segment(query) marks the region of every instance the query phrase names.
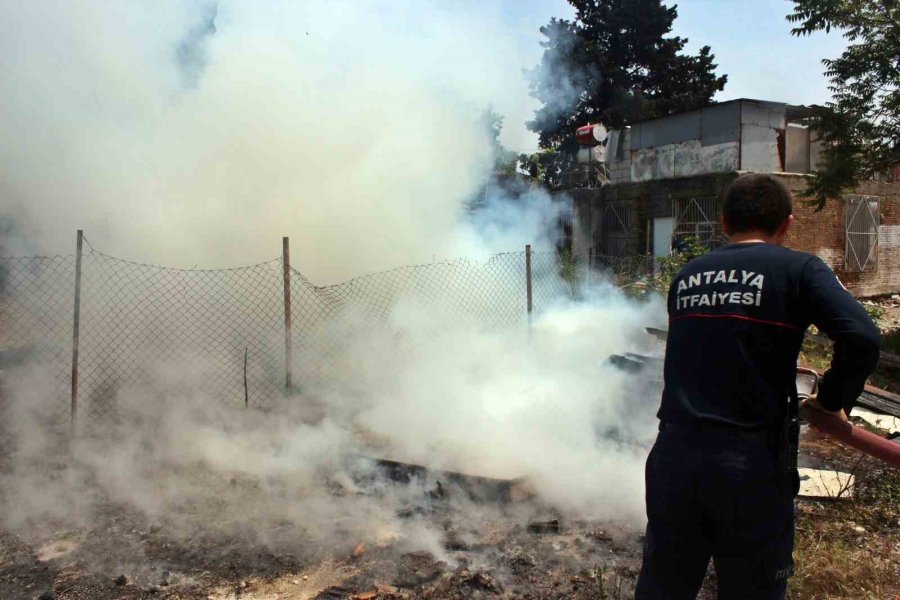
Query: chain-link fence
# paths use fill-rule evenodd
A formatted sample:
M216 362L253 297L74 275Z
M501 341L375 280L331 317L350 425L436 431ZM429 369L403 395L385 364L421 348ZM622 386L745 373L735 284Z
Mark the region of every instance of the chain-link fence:
M71 384L72 326L75 280L75 256L56 256L52 257L21 257L0 259L0 351L2 355L1 369L5 370L24 365L39 371L38 378L42 386L40 393L51 395L55 400L49 405L53 415L59 421L68 419Z
M184 270L141 264L106 255L85 244L80 277L78 414L86 424L115 421L120 392L140 386L152 393L155 382L165 381L166 389L211 395L225 401L264 409L285 396L288 371L295 389L314 384L340 368L344 346L367 329L390 327L392 314L401 306L428 314L467 318L486 328L524 328L528 322L528 255L524 252L497 254L482 264L465 259L392 269L329 286L316 286L292 268L286 279L283 258L241 268L212 270ZM75 316L76 256L0 258L0 369L20 362L35 370L61 421L68 419L72 394L73 326ZM532 309L539 311L562 298L578 299L586 275L587 260L548 253L530 253ZM647 265L597 264L593 272L633 280Z
M579 282L586 280L593 282L600 280L610 282L617 287L625 289L645 290L650 291L665 287L665 283L660 280L660 268L661 264L658 258L651 255L637 255L613 256L600 254L594 249L589 249L581 253L573 255L570 260L572 264L570 268L573 274L572 278Z

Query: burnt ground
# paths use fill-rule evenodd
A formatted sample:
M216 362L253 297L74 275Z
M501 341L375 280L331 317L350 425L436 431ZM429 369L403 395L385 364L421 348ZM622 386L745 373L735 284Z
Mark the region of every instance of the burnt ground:
M401 515L438 533L431 551L411 551L401 540L371 540L335 535L326 542L309 540L309 532L287 522L268 523L264 543L249 543L247 534L232 524L220 527L214 522L187 527L183 522L155 521L128 507L98 500L89 526L55 529L47 522L44 535L0 531L0 597L4 599L114 599L160 598L177 599L317 599L427 598L437 600L472 598L546 599L631 598L640 563L641 530L602 522L570 521L533 500L482 504L476 512L456 513L451 504L427 494L427 500ZM797 574L791 581L790 599L823 598L827 599L892 598L900 587L900 473L812 432L806 432L803 441L804 461L855 473L859 482L851 498L799 499L796 548ZM699 598L715 598L712 572Z
M425 551L414 549L400 539L368 538L343 532L332 522L322 522L320 527L336 533L324 538L287 521L234 523L234 515L199 523L163 517L154 519L129 506L97 496L88 522L75 526L65 521L32 523L28 527L0 530L0 600L49 598L85 600L154 598L218 600L424 598L436 600L472 598L543 599L631 598L640 563L642 532L639 526L573 520L532 500L483 504L478 511L455 512L452 503L428 500L399 516L438 533ZM797 570L790 582L789 599L893 599L900 589L900 472L813 432L806 432L802 441L803 463L854 473L858 482L851 497L798 500L795 555ZM828 362L828 348L809 344L804 355L810 361ZM699 598L715 598L714 573L710 573ZM62 504L71 500L55 486L49 490ZM887 313L900 315L900 301L890 301ZM529 523L559 521L559 530L551 523L530 531ZM879 375L900 382L895 372Z
M294 546L293 552L275 552L270 545L248 546L244 541L210 533L185 537L179 532L171 532L166 525L155 524L125 507L109 504L101 507L91 527L56 531L29 541L11 532L0 533L0 599L53 598L65 599L160 598L324 599L365 598L626 598L631 596L640 561L640 531L600 523L559 521L558 532L552 515L530 531L528 525L499 507L491 507L479 523L461 523L437 508L428 517L443 533L440 550L407 552L392 543L371 544L364 540L348 539L329 548L316 547L304 555L302 544ZM285 525L285 534L302 534Z

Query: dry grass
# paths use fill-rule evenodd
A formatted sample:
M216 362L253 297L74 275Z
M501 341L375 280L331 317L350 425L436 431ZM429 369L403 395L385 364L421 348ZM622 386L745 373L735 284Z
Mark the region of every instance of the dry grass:
M795 549L796 574L790 579L788 599L797 600L885 600L900 599L900 471L868 457L860 461L861 454L827 438L820 438L802 445L802 452L823 459L840 470L855 473L857 483L853 499L818 502L801 500L798 506ZM807 335L799 361L822 370L828 369L831 358L831 343L819 337ZM869 381L880 387L897 389L897 373L878 371ZM886 337L900 333L893 321Z
M850 500L818 501L800 501L798 508L795 551L796 573L790 581L789 599L892 599L900 595L900 472L873 459L857 460L858 453L852 452L829 440L823 440L815 445L819 451L825 451L830 462L838 464L841 469L853 472L857 478L854 498Z
M814 505L802 505L797 524L795 552L796 572L790 582L789 599L844 599L848 600L873 599L889 599L900 593L900 537L896 523L882 522L878 528L872 529L860 525L854 520L862 507L858 504L833 503Z

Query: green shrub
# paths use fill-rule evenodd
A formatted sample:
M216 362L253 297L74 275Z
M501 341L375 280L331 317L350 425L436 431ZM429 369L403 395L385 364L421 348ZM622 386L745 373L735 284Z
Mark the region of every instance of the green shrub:
M658 271L652 278L651 287L664 296L668 294L668 290L674 278L689 261L700 256L707 254L710 250L704 245L699 243L697 239L693 237L687 237L683 239L684 244L681 250L661 259Z

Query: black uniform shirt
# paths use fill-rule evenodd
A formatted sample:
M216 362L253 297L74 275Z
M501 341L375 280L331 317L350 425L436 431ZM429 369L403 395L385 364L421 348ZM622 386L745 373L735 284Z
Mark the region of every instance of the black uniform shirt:
M689 262L673 281L668 297L669 331L665 364L665 386L658 416L663 421L687 424L709 422L749 429L772 428L783 420L786 401L795 390L795 368L805 330L812 323L834 340L833 363L820 384L819 401L828 410L850 410L879 358L880 332L862 306L848 293L829 268L818 257L765 243L730 244Z

